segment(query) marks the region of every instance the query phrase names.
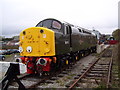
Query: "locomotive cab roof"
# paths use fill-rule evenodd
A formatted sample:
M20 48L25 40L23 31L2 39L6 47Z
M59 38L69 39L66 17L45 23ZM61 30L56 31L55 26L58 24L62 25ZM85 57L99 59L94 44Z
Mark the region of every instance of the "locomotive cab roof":
M85 29L78 26L73 25L67 22L60 20L62 21L52 18L49 18L45 19L39 22L36 26L37 27L45 27L53 30L57 30L60 31L61 29L61 31L64 30L64 25L68 25L71 26L73 32L76 32L74 31L78 30L78 32L88 34L92 34L90 30ZM63 31L63 32L64 32L65 31Z
M61 21L57 20L58 19L49 18L47 19L45 19L39 22L36 26L37 27L45 27L51 29L60 29L58 30L62 29L62 25Z
M75 26L67 22L60 20L59 20L52 18L48 18L46 19L45 19L39 22L36 26L36 27L43 26L43 24L45 21L49 21L47 23L51 24L49 23L54 24L54 21L58 22L58 23L63 25L64 24L74 27L75 27ZM56 25L57 25L57 24L56 23Z

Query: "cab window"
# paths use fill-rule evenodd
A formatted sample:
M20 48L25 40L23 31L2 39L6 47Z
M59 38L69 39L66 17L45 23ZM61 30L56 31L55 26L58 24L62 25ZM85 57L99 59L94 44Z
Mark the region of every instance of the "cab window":
M51 24L52 20L47 20L43 21L43 27L51 28Z
M66 26L65 33L66 34L70 34L69 26Z
M50 29L54 29L61 30L62 26L63 25L59 22L55 20L45 20L41 22L35 27L45 27Z
M42 27L51 28L51 26L52 20L46 20L41 22L36 26L38 27Z

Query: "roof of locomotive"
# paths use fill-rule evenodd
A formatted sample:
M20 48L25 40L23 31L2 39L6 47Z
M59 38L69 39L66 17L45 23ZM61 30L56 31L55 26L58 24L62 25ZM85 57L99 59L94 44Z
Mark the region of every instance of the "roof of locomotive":
M39 22L36 26L38 26L38 24L46 20L53 20L57 21L61 23L62 22L58 20L53 18L46 18L48 19L44 19Z
M52 18L46 18L48 19L44 19L37 24L36 26L40 23L46 20L54 20L60 22L62 24L67 24L71 26L75 26L67 22L60 20Z
M62 24L66 24L71 26L77 28L81 29L83 33L91 33L92 31L81 27L76 25L71 24L65 21L59 20L52 18L49 18L45 19L39 22L36 26L40 23L46 20L54 20L60 22Z

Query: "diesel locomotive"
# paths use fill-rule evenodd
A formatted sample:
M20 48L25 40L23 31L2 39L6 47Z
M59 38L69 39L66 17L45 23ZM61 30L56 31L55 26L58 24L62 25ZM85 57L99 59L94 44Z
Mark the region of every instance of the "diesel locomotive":
M75 26L66 22L61 21L51 18L47 18L49 19L45 19L40 22L34 27L29 28L24 30L20 33L20 41L19 48L20 54L22 57L16 60L21 60L23 63L27 65L27 73L32 74L38 73L39 74L48 73L52 71L55 71L60 69L66 65L68 65L75 61L80 59L83 56L92 52L95 52L96 50L97 40L95 35L88 30L80 27L79 26Z

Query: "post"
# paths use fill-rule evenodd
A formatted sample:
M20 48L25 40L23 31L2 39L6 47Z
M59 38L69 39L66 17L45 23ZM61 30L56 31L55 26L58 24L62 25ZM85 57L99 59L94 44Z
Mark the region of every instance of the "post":
M19 86L19 90L25 90L25 87L20 81L17 77L17 75L20 75L19 64L20 63L10 63L10 66L7 71L3 79L3 81L2 79L0 83L1 87L1 90L7 90L10 84L13 80L14 78L15 80L18 84Z

